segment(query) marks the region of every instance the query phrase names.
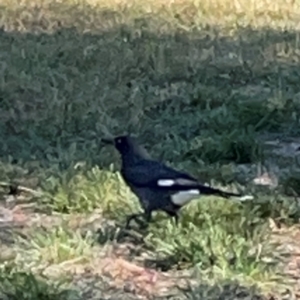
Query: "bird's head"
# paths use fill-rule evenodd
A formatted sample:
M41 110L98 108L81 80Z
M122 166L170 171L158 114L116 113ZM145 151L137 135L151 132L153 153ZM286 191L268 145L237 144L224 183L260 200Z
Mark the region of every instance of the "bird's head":
M113 144L122 156L125 155L132 155L138 157L146 158L150 158L150 156L147 152L145 148L139 145L137 141L134 137L127 135L122 135L124 136L119 136L112 138L104 138L101 140L105 143L109 144Z
M120 153L124 153L129 151L133 146L134 148L135 143L132 137L124 135L125 136L120 136L107 138L103 138L102 141L107 144L111 144L115 146L115 147Z

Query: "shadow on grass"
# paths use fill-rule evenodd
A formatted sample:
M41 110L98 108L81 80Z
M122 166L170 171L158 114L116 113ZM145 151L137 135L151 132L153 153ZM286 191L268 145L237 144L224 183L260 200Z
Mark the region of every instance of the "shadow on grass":
M121 224L117 225L109 225L100 227L97 231L97 242L101 245L103 245L109 242L115 241L119 243L132 243L137 245L143 243L143 237L148 233L144 230L142 230L138 228L130 228L126 229L125 230L124 225Z
M0 90L1 116L2 129L0 135L1 146L0 153L3 161L7 161L13 166L26 166L18 171L30 173L36 167L55 167L62 170L79 161L103 165L111 163L117 156L101 146L99 140L106 129L114 133L130 131L139 134L147 146L152 145L152 151L167 159L178 160L183 156L187 160L200 158L209 163L220 161L253 162L259 154L253 138L259 133L266 131L288 134L299 133L299 120L295 113L299 107L298 94L299 65L297 61L299 45L295 44L299 32L280 32L269 29L253 30L249 28L238 30L234 37L228 37L212 27L193 33L154 34L151 30L149 20L140 19L137 25L116 25L112 30L93 33L80 33L75 29L68 29L58 25L52 34L34 34L2 31L0 35L1 51L5 57L1 70L2 83ZM99 19L115 20L116 12L99 12ZM232 139L243 136L235 146L223 140L223 136L233 134ZM219 145L207 139L212 135L224 149L210 153ZM201 137L204 141L190 151L191 142ZM217 38L209 38L208 33L216 32ZM247 144L247 136L252 138ZM39 25L46 30L44 23ZM137 29L141 33L135 36Z
M300 76L298 60L299 46L296 42L299 35L296 31L281 32L270 29L254 30L250 28L239 29L232 38L213 26L191 33L178 32L155 34L150 19L138 20L146 26L141 28L137 25L117 25L106 31L100 29L92 33L85 33L58 25L48 33L23 33L1 31L0 38L1 51L5 57L0 74L3 79L0 88L1 120L2 128L0 134L1 180L12 180L27 181L29 185L42 187L51 192L76 173L77 169L97 165L105 167L119 160L115 150L101 146L100 139L107 130L115 134L127 132L137 133L153 154L197 174L206 174L203 170L208 165L216 163L234 163L251 164L265 160L258 137L265 132L282 135L293 135L299 133L299 109L298 80ZM115 20L115 12L99 12L99 19L105 15L105 20ZM35 28L44 28L45 24L34 23ZM211 32L217 33L210 37Z
M4 129L0 131L1 180L19 180L35 187L40 187L56 196L55 209L61 212L70 212L72 207L81 211L92 210L96 206L102 206L108 189L120 188L118 184L108 184L106 180L107 174L89 180L77 171L97 164L106 168L119 157L113 149L103 148L99 142L106 130L116 134L128 131L137 133L153 154L195 173L199 172L198 165L229 162L254 163L262 160L260 146L257 140L260 134L267 132L291 135L299 132L299 112L298 86L300 73L297 61L299 55L298 32L280 32L269 29L253 30L248 28L239 30L233 38L209 26L193 33L156 34L146 27L141 29L138 25L118 25L109 30L86 33L58 25L51 34L37 33L0 32L0 49L5 57L0 75L3 79L0 87L1 123ZM130 237L113 228L99 234L103 244L117 236L117 240L140 244L140 238ZM177 255L182 259L181 253L186 247L185 242L180 242ZM123 204L118 204L119 212L124 213ZM54 200L49 197L45 200L52 205ZM158 267L167 268L157 261ZM89 207L89 199L93 199L93 203ZM163 233L160 237L163 242Z
M152 154L197 174L199 164L203 169L208 164L235 162L252 164L264 159L258 139L261 134L272 133L283 135L294 135L299 133L299 33L295 31L280 32L270 29L253 30L249 28L239 29L233 37L217 28L207 27L188 33L181 30L159 34L159 25L153 28L153 19L142 18L128 24L118 25L118 15L112 11L93 11L97 24L103 23L102 29L89 22L80 24L74 22L73 29L65 28L58 11L57 20L49 22L35 14L29 14L30 21L19 16L30 32L0 31L0 52L4 58L0 64L0 127L0 180L16 180L33 187L41 187L46 191L72 200L81 195L78 188L84 177L76 178L78 169L98 165L106 168L119 157L114 150L102 147L99 140L107 130L115 134L130 132L138 134ZM114 228L107 228L99 235L102 244L115 239L128 242L128 236ZM220 292L214 287L201 290L189 299L209 299L209 292ZM102 206L101 190L112 188L109 184L101 186L108 174L104 174L99 182L94 180L95 185L100 186L96 200ZM86 203L95 190L89 189L87 193L83 193L80 203ZM61 205L58 210L68 212L65 205ZM11 28L12 24L2 23L3 28ZM226 299L222 290L217 297ZM141 240L130 237L138 245ZM83 205L83 210L94 209ZM106 23L115 25L105 28ZM77 208L78 203L69 201ZM6 18L0 18L1 22L5 22ZM47 201L52 204L50 196ZM184 243L180 247L186 247Z
M96 237L96 241L101 245L105 245L111 243L125 246L128 252L126 253L130 258L139 257L144 253L155 250L144 240L150 234L149 229L142 229L133 225L131 228L126 229L121 224L115 226L111 225L103 226L98 229ZM185 263L183 262L179 262L175 255L170 255L168 256L151 258L143 255L143 265L147 268L154 269L160 271L165 272L176 269L180 269L178 263Z

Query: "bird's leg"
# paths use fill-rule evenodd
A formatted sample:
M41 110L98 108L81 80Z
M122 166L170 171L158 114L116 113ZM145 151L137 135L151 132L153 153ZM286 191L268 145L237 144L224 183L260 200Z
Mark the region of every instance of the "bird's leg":
M130 225L131 221L135 220L140 226L142 228L146 228L151 221L152 217L152 211L150 210L145 210L145 212L143 213L138 214L134 214L128 217L127 220L125 227L125 229L128 229L129 225ZM143 217L144 220L139 219L139 217Z
M173 217L174 217L176 226L178 225L179 221L179 217L177 213L175 213Z
M146 210L144 214L145 221L148 223L150 223L152 218L152 211L150 210Z
M145 212L144 213L134 214L128 217L126 223L125 228L127 229L129 226L131 222L131 221L135 220L141 227L147 227L148 225L149 222L150 224L152 217L152 211L150 210L145 210ZM144 219L143 221L139 219L139 217L143 217Z
M125 227L125 229L128 229L130 224L133 220L136 220L139 224L140 220L138 218L141 216L145 215L143 214L133 214L131 215L127 218L127 219Z
M177 213L175 212L171 214L168 214L173 218L174 218L176 226L178 225L179 221L179 217Z
M150 222L151 222L152 216L152 211L150 210L145 210L144 215L143 213L144 220L143 224L140 224L141 228L143 229L147 228Z
M172 210L169 210L165 212L171 217L174 218L176 226L177 224L178 226L179 218L179 217L176 211Z

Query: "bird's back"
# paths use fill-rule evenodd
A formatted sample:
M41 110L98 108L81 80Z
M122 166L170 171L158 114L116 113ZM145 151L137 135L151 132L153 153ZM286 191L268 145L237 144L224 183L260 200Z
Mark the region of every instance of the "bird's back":
M194 178L187 174L173 169L158 161L150 159L141 159L133 164L129 165L123 164L122 166L121 173L125 181L129 184L133 184L140 187L145 186L154 188L158 187L158 181L162 179L171 180L180 178L183 180L188 180L192 182L198 182Z

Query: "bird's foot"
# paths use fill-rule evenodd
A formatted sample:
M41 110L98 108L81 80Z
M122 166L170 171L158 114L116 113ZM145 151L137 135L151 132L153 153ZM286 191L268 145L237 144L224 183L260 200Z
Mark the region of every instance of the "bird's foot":
M130 215L127 219L125 226L125 229L128 229L130 227L130 223L134 220L139 224L141 224L142 221L139 219L142 215L143 217L143 214L132 214L134 215Z
M148 214L135 214L128 217L126 222L125 229L129 229L130 225L130 224L134 219L138 225L142 230L147 228L149 226L150 218L149 219ZM142 219L140 218L143 217Z

